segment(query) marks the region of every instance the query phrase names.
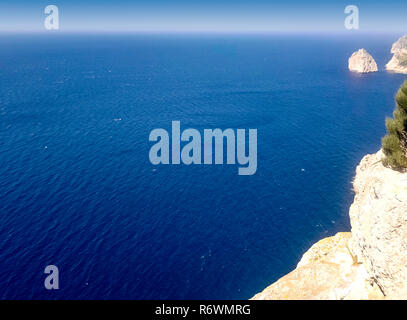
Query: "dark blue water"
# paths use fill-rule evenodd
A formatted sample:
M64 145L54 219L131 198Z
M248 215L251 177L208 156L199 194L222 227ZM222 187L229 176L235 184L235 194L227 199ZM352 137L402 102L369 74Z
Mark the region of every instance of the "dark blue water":
M246 299L294 268L303 253L318 239L350 229L348 211L353 198L351 183L355 168L364 154L376 152L380 147L380 138L385 134L384 119L394 108L394 95L405 76L385 73L382 68L390 58L390 47L399 35L373 36L278 36L250 36L66 35L42 36L2 35L0 39L0 298L81 299L107 298L120 299ZM181 128L258 128L258 170L254 176L238 176L236 166L152 166L148 159L150 130L161 127L170 130L172 120L181 120ZM362 46L372 53L382 70L377 74L357 75L347 72L347 57ZM58 265L60 272L60 291L47 291L44 287L44 267L50 264Z

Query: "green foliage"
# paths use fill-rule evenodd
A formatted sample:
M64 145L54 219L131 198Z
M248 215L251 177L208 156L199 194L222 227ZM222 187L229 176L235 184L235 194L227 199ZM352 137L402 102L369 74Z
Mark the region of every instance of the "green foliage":
M389 118L386 119L386 126L388 133L382 140L382 148L385 155L383 162L384 165L397 169L407 169L407 81L405 81L396 96L396 108L393 114L394 118L393 119Z
M396 96L396 100L398 107L405 111L407 111L407 86L406 84L405 93L404 90L400 89ZM405 85L404 83L403 87Z

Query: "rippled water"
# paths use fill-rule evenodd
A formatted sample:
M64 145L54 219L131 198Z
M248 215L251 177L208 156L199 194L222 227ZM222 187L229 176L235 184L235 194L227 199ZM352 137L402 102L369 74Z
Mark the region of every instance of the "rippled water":
M362 46L371 53L382 68L390 56L390 47L398 35L376 36L235 36L81 35L42 36L2 35L0 42L0 298L35 298L192 299L249 298L270 283L293 269L304 251L316 240L349 228L348 208L352 200L351 182L355 167L364 154L377 151L385 131L384 119L394 108L394 95L405 76L382 72L361 76L347 72L347 57ZM181 128L258 128L258 170L255 176L238 176L236 166L152 166L148 159L150 130L162 127L169 131L172 120L181 120ZM56 264L60 271L60 291L46 291L43 285L45 265Z

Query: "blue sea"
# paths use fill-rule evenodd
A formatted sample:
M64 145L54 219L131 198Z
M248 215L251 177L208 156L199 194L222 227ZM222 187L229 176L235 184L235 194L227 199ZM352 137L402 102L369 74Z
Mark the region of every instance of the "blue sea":
M391 58L390 49L400 34L372 35L353 33L338 35L251 35L65 34L49 35L0 35L0 299L248 299L294 268L305 251L319 239L350 229L348 210L353 200L352 181L356 166L365 154L376 152L385 133L384 118L393 114L395 94L406 76L384 72L384 65ZM258 129L258 167L255 176L239 176L235 165L152 165L149 161L149 133L157 127L170 131L173 120L181 120L181 128ZM347 71L347 58L362 46L376 58L380 72L363 76ZM48 264L59 267L59 290L46 290L44 269Z

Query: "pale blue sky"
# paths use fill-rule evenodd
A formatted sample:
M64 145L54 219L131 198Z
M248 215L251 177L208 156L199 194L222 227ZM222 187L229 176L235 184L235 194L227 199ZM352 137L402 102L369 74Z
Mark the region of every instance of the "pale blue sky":
M302 1L298 0L237 0L233 1L221 0L175 0L171 1L155 0L118 0L114 1L98 0L3 0L0 4L0 31L45 31L43 25L45 16L44 9L49 4L57 5L60 11L60 31L108 31L113 32L130 31L177 32L289 32L331 32L344 31L345 7L350 4L358 6L360 11L360 31L401 32L407 32L407 1L400 1L390 0L386 1L366 0L357 1L327 0L323 1L319 0Z

